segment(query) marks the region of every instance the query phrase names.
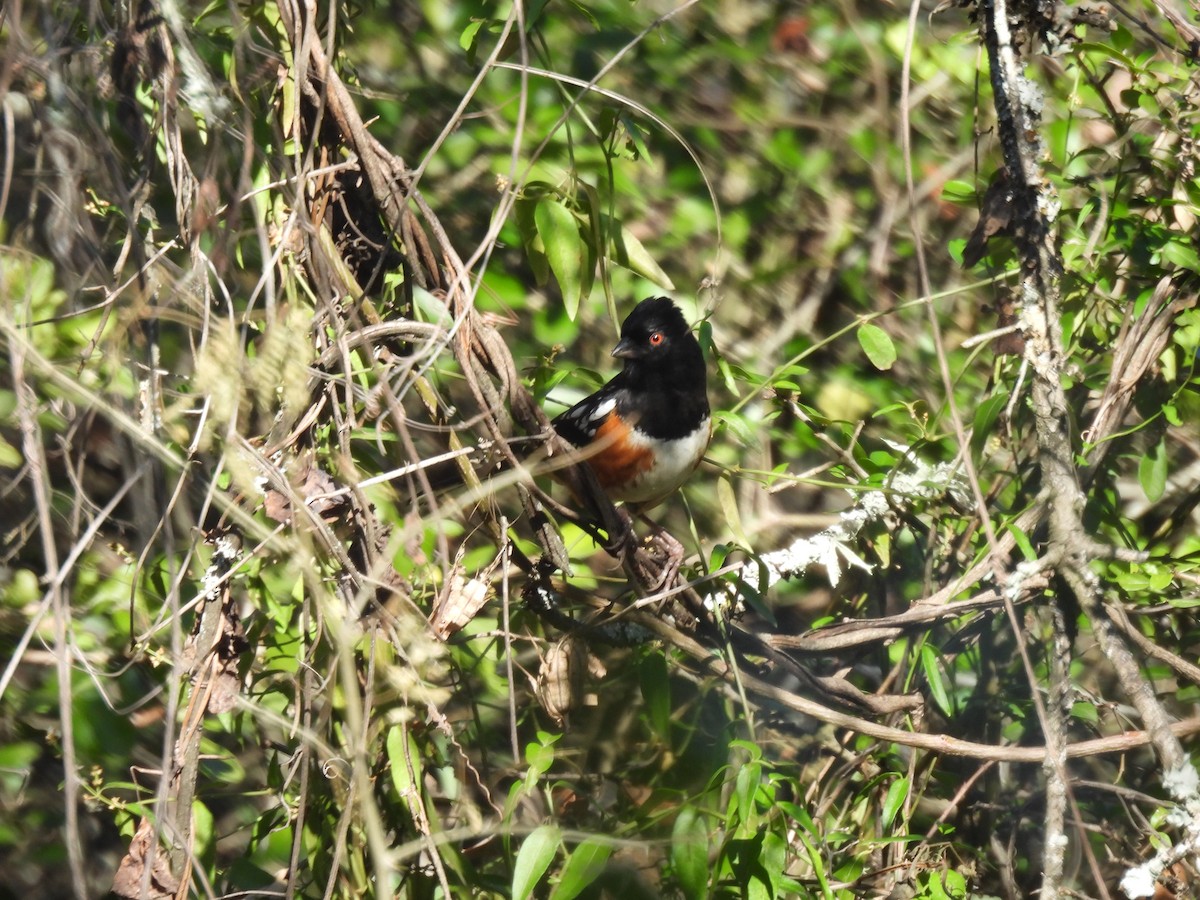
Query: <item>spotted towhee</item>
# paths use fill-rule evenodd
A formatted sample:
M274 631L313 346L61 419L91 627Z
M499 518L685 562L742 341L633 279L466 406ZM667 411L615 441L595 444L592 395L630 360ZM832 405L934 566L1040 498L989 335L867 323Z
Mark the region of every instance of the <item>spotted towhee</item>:
M665 296L642 300L626 318L612 356L624 360L623 370L597 391L552 420L558 434L578 449L611 499L635 505L640 511L651 508L677 489L698 465L707 448L711 433L710 409L707 396L706 369L701 348L679 309Z

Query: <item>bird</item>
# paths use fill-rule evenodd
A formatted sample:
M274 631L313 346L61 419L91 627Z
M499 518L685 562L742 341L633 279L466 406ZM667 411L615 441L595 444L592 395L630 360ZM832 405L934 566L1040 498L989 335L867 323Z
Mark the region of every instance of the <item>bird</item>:
M579 458L589 466L609 498L644 513L677 491L701 462L711 439L712 421L707 390L707 370L701 347L679 308L668 297L642 299L624 320L612 357L622 360L622 370L603 386L556 417L551 423L558 435L579 451Z

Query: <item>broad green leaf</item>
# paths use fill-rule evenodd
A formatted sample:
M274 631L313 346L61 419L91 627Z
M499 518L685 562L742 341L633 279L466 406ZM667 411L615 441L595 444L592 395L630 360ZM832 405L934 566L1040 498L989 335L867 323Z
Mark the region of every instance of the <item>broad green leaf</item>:
M873 365L879 370L889 370L895 362L897 357L894 344L888 334L879 327L869 323L865 323L857 329L857 335L860 345Z
M410 763L416 769L419 778L421 755L410 732L404 726L397 724L389 728L385 741L385 745L393 784L398 795L402 797L415 786L410 767Z
M554 745L562 735L550 735L543 732L538 732L538 743L531 742L525 746L525 754L528 770L526 776L526 782L531 788L544 773L550 769L555 757Z
M782 876L787 860L789 849L788 843L777 833L769 830L764 836L762 844L762 851L760 859L764 867L770 875L773 885Z
M576 316L582 294L582 276L583 262L587 254L575 216L563 203L547 195L538 201L534 214L537 231L544 244L546 257L559 285L568 317L573 320Z
M476 18L471 20L461 33L459 39L459 46L464 50L470 50L473 46L480 28L484 25L484 20Z
M1166 455L1165 441L1161 440L1139 461L1138 474L1139 482L1148 500L1155 503L1161 498L1165 490L1168 471Z
M705 819L692 807L684 807L679 811L674 824L671 841L671 864L682 891L688 900L699 900L708 896L709 867L708 854L709 831Z
M551 900L572 900L590 886L603 871L612 850L612 845L594 838L581 842L571 854L564 865L559 881L551 894Z
M901 777L895 780L890 784L883 804L881 825L884 830L890 828L897 814L909 793L909 779Z
M1174 573L1171 567L1158 565L1148 567L1148 590L1154 594L1160 594L1168 589L1171 585L1174 579Z
M954 898L963 898L968 896L968 887L965 879L962 874L952 869L946 869L942 874L945 884L946 889Z
M755 801L762 770L761 764L749 762L739 768L735 779L734 800L739 819L736 834L738 838L749 838L757 833L760 817Z
M199 857L204 855L211 846L214 839L213 829L214 821L213 814L206 805L199 800L194 800L192 805L193 817L192 815L194 845L193 852Z
M1173 265L1182 268L1195 272L1200 271L1200 256L1191 244L1190 239L1186 241L1173 239L1165 242L1161 249L1162 258Z
M610 257L620 265L645 278L664 290L673 292L674 284L638 239L623 225L619 225L619 230L611 226L616 223L610 223Z
M535 829L524 841L519 850L514 864L511 896L516 900L527 900L547 870L557 851L561 840L561 833L557 826L544 825Z

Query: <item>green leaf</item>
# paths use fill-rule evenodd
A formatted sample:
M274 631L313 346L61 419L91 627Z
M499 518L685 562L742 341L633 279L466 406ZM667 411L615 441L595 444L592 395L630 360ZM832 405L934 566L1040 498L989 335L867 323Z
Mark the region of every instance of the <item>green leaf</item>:
M545 252L545 241L539 236L535 216L537 205L536 200L522 199L516 202L514 209L514 220L534 276L535 282L538 286L543 286L549 281L550 271Z
M582 294L582 272L586 251L574 214L562 203L550 196L545 196L537 204L534 215L537 231L544 244L546 257L559 285L568 317L573 320L577 313Z
M516 900L527 900L547 870L555 855L561 841L561 833L558 827L551 825L543 825L535 829L522 843L514 864L511 896Z
M976 185L970 181L957 179L947 181L943 184L941 198L947 202L958 203L966 205L975 205L977 197Z
M879 327L869 323L865 323L857 329L857 335L860 345L873 365L878 369L887 371L895 363L897 356L894 344L888 334Z
M1174 573L1171 567L1152 565L1147 567L1148 577L1147 589L1153 594L1160 594L1167 590L1172 584L1174 580Z
M719 430L724 427L730 430L738 442L744 446L755 446L758 441L758 436L753 427L744 416L736 414L730 414L724 411L716 410L713 417L716 429Z
M890 784L882 808L882 827L886 829L890 828L897 814L909 793L909 779L901 777L895 780Z
M973 456L979 458L988 439L992 434L996 422L1010 399L1008 395L998 394L981 403L974 418L970 443Z
M19 468L23 463L24 459L22 453L14 446L0 436L0 467L14 469Z
M579 844L571 854L564 865L558 882L551 894L551 900L572 900L595 881L604 870L613 848L610 844L595 838L591 838Z
M768 831L763 838L760 860L770 877L772 885L776 883L783 874L787 861L789 850L789 845L779 834L773 831Z
M1200 256L1188 240L1181 239L1177 240L1173 239L1165 242L1161 249L1161 253L1163 260L1175 266L1195 272L1200 271Z
M717 483L717 497L726 523L735 539L744 546L753 546L753 542L749 538L743 527L739 512L731 478L726 474L722 474Z
M738 815L738 825L736 836L743 839L748 839L757 833L760 817L755 801L762 768L759 763L747 762L739 768L736 777L733 798Z
M194 842L193 852L198 856L204 856L211 847L214 839L213 829L214 821L213 815L206 805L199 800L193 800L192 809L193 836Z
M738 393L738 382L736 376L732 367L724 356L717 356L716 360L718 371L724 383L726 390L733 394Z
M705 819L692 807L684 807L679 811L672 830L671 847L671 862L674 873L687 900L699 900L708 896L709 867L708 854L709 831Z
M804 847L808 859L821 891L822 897L830 897L834 896L831 891L826 870L825 861L808 835L802 831L797 835Z
M674 291L674 284L637 238L623 225L619 225L619 229L611 227L616 223L610 223L610 256L613 261L650 281L665 291Z
M532 787L543 774L552 766L555 756L554 744L560 739L561 735L551 735L544 732L538 732L538 742L527 744L525 750L526 762L528 766L526 777L527 784Z
M947 891L955 898L960 898L968 896L968 889L966 881L962 874L952 869L948 869L941 874L945 880L945 886Z
M743 578L738 578L738 593L745 606L759 616L773 628L777 623L774 613L758 589ZM768 581L766 569L760 558L755 558L751 561L758 568L758 577L757 584L764 584Z
M389 728L385 741L385 746L393 784L398 795L403 798L415 785L410 773L410 759L413 767L418 767L418 774L421 759L419 751L412 736L404 726L397 724Z
M1024 560L1031 562L1036 561L1038 557L1036 551L1033 547L1028 535L1013 522L1008 527L1016 543L1018 548L1021 552Z
M659 738L669 745L671 736L671 714L670 685L665 657L660 651L652 650L643 657L638 671L640 687L649 723Z
M476 18L471 20L461 33L459 39L459 46L465 51L471 50L476 41L476 37L480 29L484 24L484 20Z
M1139 482L1149 502L1157 502L1162 496L1165 490L1168 471L1166 455L1165 440L1160 440L1157 445L1141 459L1138 469Z
M938 655L932 645L927 643L922 646L920 656L923 671L933 699L944 714L951 715L953 711L947 691Z
M886 569L891 566L892 543L892 537L890 532L884 531L875 539L873 546L881 567Z

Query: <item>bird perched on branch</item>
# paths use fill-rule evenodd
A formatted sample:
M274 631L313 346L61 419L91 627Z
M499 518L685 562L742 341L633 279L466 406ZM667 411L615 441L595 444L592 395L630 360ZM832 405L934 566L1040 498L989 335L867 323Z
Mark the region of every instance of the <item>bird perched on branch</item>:
M578 449L611 499L634 505L640 510L650 509L678 489L700 463L711 438L711 419L707 393L707 374L701 348L678 307L666 296L642 300L626 318L612 356L623 360L623 369L604 386L554 419L552 424L561 437Z

